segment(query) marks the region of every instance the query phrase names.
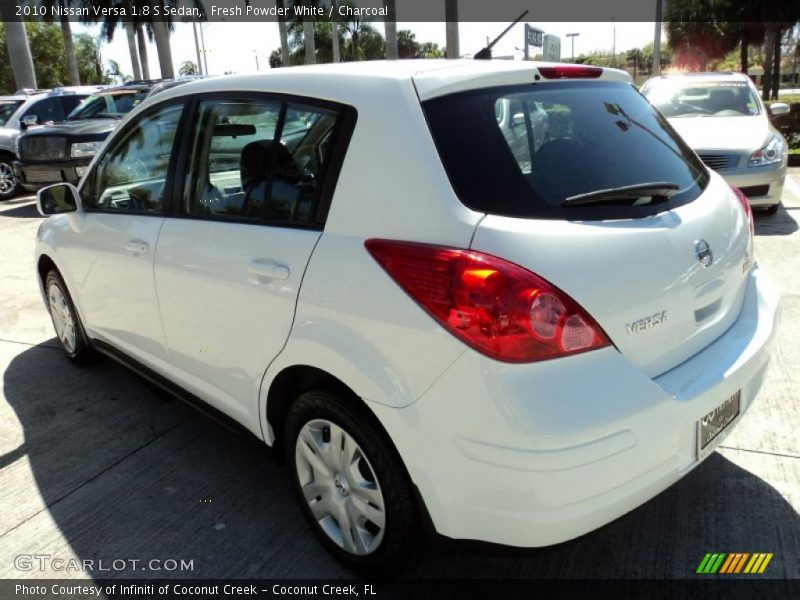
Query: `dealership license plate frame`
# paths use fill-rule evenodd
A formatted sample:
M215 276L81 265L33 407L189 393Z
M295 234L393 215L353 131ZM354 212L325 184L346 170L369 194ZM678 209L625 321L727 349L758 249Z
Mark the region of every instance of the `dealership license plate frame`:
M740 389L696 422L697 459L702 460L715 451L722 439L722 434L727 431L732 424L737 421L741 413L741 391Z

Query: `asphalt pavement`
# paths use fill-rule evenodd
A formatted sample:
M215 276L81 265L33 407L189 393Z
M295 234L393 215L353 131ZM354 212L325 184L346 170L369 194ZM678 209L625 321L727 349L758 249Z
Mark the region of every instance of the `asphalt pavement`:
M0 578L82 577L321 578L352 577L323 551L304 522L292 494L285 468L276 464L263 446L214 422L202 414L153 389L136 376L108 360L84 370L69 363L59 350L34 277L34 236L40 221L30 196L0 204L0 368L2 375L0 418ZM427 546L415 560L406 576L416 578L690 578L706 552L767 552L775 554L763 577L800 578L800 406L797 395L800 367L800 169L791 169L782 207L775 216L756 215L756 258L773 275L784 295L784 318L766 383L755 406L720 450L675 486L620 519L577 540L545 549L513 550L463 543Z

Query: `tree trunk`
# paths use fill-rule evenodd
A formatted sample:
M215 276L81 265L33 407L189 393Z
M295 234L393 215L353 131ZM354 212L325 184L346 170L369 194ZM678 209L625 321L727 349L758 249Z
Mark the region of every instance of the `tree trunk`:
M283 66L289 66L290 56L288 46L288 39L286 21L284 17L279 14L278 23L281 48L281 57ZM284 0L276 0L276 7L282 12L285 7L285 3Z
M395 0L386 0L385 6L386 6L388 14L385 23L386 58L390 60L394 60L398 59L398 48Z
M774 46L774 28L772 23L767 23L764 44L765 55L763 63L762 92L762 99L767 102L770 98L772 81L772 73Z
M332 59L333 63L337 63L341 61L339 41L339 25L337 21L332 21ZM334 7L335 5L335 0L334 1Z
M65 55L68 73L71 85L76 86L81 85L77 61L76 53L69 20L65 15L60 20L61 29L64 40Z
M460 54L459 46L458 13L457 0L445 0L446 41L446 56L448 59L459 58Z
M1 16L4 23L7 49L10 63L14 75L16 87L20 89L29 88L33 89L37 88L37 82L31 53L25 28L23 21L13 21L13 12L6 17L5 10L11 11L12 4L0 3L0 8L3 12Z
M153 21L154 34L157 50L161 75L162 78L175 78L170 44L170 34L167 23L160 21Z
M776 24L774 38L774 64L772 74L772 83L771 98L775 100L778 99L781 80L781 68L782 46L782 31L779 25Z
M136 30L141 66L141 77L146 80L150 79L149 63L146 37L143 24L139 24L136 26Z
M748 74L749 66L749 46L747 32L745 31L742 35L742 39L740 45L740 72L746 75Z
M303 29L305 52L305 64L316 64L316 53L314 35L314 23L311 19L311 17L303 17Z
M131 22L126 22L125 25L132 68L133 76L134 80L138 80L142 79L142 75L140 65L139 55L136 44L136 33L134 24Z

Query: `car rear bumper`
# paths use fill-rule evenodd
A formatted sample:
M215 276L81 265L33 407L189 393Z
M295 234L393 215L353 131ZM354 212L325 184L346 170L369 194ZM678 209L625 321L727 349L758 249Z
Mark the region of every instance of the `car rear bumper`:
M779 295L767 276L756 267L749 276L744 304L736 322L719 339L687 361L655 379L647 377L612 347L556 360L526 365L501 364L468 349L414 404L402 409L372 406L403 456L438 532L451 538L479 540L522 547L544 546L575 538L611 521L649 500L697 466L696 422L735 393L741 390L741 415L715 442L728 434L752 404L764 378L779 317Z
M15 161L14 166L19 183L29 189L38 189L53 184L65 182L77 184L93 158L92 156L80 158L42 163L36 162Z
M786 173L786 164L776 167L744 167L732 173L719 172L729 184L742 189L753 207L767 207L780 204Z

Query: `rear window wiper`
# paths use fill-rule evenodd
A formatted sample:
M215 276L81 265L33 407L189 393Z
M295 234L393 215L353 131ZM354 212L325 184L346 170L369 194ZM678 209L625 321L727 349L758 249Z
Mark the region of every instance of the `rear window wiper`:
M562 202L561 207L569 207L608 203L616 203L621 201L636 200L643 197L650 197L650 203L664 201L675 195L679 189L679 185L668 182L651 182L595 191L568 197Z

